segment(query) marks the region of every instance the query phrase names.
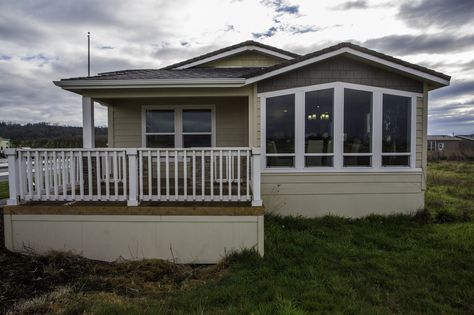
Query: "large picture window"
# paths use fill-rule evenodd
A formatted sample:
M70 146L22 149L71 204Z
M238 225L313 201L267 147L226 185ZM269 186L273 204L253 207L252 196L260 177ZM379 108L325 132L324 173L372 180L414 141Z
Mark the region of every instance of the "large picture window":
M354 166L371 166L372 150L372 102L373 96L371 92L349 89L344 89L344 148L343 164L345 167Z
M411 98L396 95L384 94L383 97L383 111L382 134L382 166L410 166L411 138Z
M262 107L262 134L261 143L264 155L262 162L269 172L287 171L292 172L328 172L332 170L347 172L360 172L385 170L392 168L398 172L403 167L416 168L415 142L416 138L416 106L423 94L342 82L335 82L274 92L265 92L260 94Z
M312 91L305 93L305 160L304 162L306 167L328 167L333 166L334 138L334 116L333 112L334 89L326 89L322 90Z
M295 98L294 93L290 95L287 95L268 98L266 102L266 163L267 167L294 167L295 163Z
M211 108L194 108L191 106L173 106L173 109L146 109L144 117L145 121L144 145L147 147L162 148L173 148L208 147L213 147L213 136L214 130L213 113Z

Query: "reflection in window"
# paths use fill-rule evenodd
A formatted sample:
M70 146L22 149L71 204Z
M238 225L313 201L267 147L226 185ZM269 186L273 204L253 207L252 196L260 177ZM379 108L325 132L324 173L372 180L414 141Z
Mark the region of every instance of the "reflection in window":
M212 113L210 109L196 110L192 110L183 110L182 116L183 124L183 128L182 132L183 136L183 147L187 148L192 147L212 147Z
M174 110L146 110L146 147L165 148L173 148L175 145L175 114Z
M383 94L383 112L382 135L382 166L408 166L410 163L409 158L411 142L411 99L408 97L397 96L395 95ZM391 156L384 155L384 153L391 153ZM393 153L401 153L401 155L393 155Z
M272 155L278 158L267 158L267 167L294 167L295 139L295 96L293 95L287 95L268 98L266 101L266 149L267 155Z
M344 89L344 166L370 166L371 162L370 153L372 153L372 92L362 91L350 89ZM348 156L363 156L364 158L345 157Z
M332 162L333 160L331 156L322 156L321 154L333 153L334 139L333 131L334 127L333 102L333 89L327 89L323 90L313 91L305 93L305 167L324 166L332 166Z

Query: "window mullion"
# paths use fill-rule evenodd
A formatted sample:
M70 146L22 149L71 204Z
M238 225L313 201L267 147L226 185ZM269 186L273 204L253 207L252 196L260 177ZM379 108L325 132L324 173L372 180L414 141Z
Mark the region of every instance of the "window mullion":
M417 129L416 125L417 113L417 98L412 96L411 101L411 125L410 142L411 140L410 147L411 152L410 159L410 167L415 169L416 165L416 151Z
M183 112L182 108L178 108L176 109L175 110L175 147L178 148L182 148L183 146L183 131L182 116L182 112Z
M296 92L295 95L295 160L295 165L296 169L300 169L304 168L304 149L305 123L304 114L305 116L304 92Z
M373 131L372 144L373 148L372 167L375 168L381 168L382 141L382 135L383 113L383 96L381 92L374 92L373 97Z
M343 89L341 85L337 84L334 90L334 151L334 158L333 162L336 169L342 169L343 165L343 123L344 119L343 114Z

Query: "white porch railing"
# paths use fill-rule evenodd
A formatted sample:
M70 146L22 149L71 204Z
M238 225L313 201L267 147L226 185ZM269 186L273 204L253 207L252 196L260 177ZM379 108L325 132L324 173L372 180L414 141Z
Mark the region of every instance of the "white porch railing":
M128 206L136 206L142 201L189 201L193 202L216 201L251 201L254 206L262 205L260 194L260 158L258 149L242 148L201 148L197 149L17 149L7 150L9 169L10 198L8 204L15 205L22 201L127 201Z

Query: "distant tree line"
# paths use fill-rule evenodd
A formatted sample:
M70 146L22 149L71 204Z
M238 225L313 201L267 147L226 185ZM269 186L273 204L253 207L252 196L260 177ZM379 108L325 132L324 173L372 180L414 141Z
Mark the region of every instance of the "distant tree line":
M50 124L45 122L35 123L30 123L22 125L17 123L7 122L0 122L0 137L10 139L12 147L53 148L78 148L82 147L82 127L64 126ZM96 127L95 131L96 147L107 147L107 127Z

